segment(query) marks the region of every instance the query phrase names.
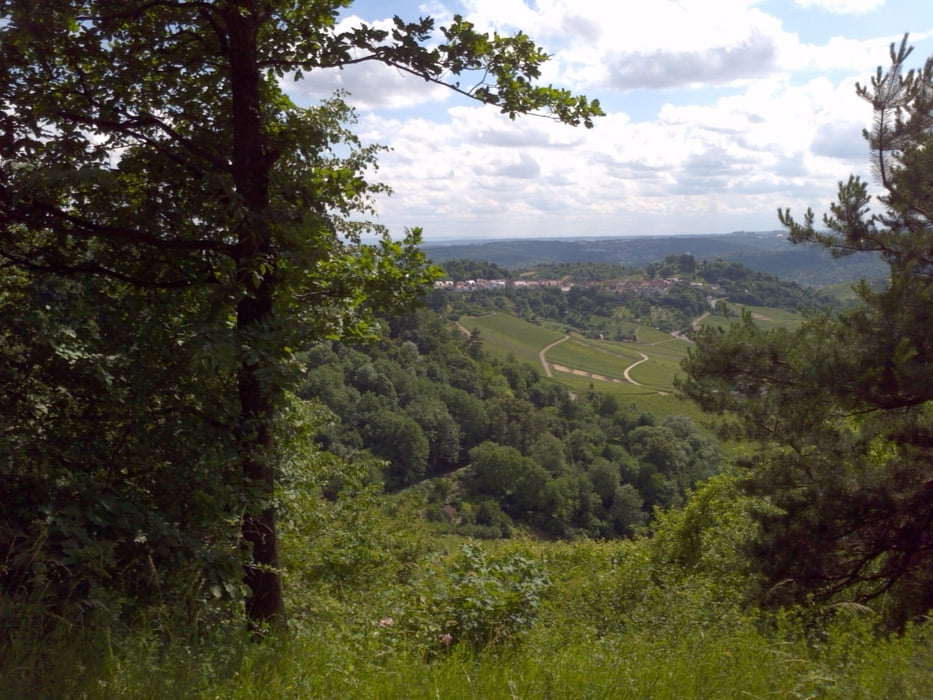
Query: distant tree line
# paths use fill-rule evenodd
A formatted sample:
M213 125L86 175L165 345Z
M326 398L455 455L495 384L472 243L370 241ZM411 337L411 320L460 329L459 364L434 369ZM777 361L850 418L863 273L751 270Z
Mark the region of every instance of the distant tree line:
M609 338L620 340L629 338L628 322L635 322L668 332L689 328L692 321L710 308L704 290L685 283L673 284L664 294L629 291L613 291L600 285L574 286L565 292L555 287L542 287L483 290L451 296L445 300L456 313L475 314L496 311L505 311L532 322L547 320L559 322L584 334L600 333Z
M773 275L752 270L740 263L719 259L709 262L704 260L698 261L690 254L666 256L662 261L649 264L645 271L648 278L664 278L677 277L685 281L699 281L719 287L731 303L755 306L765 306L794 311L832 306L836 303L833 299L815 290L803 287L796 283L783 280Z
M555 321L586 335L599 334L615 340L632 340L631 322L667 331L691 333L693 320L711 310L710 300L712 296L728 299L732 304L773 307L792 311L827 308L836 305L836 301L816 291L748 268L738 263L697 261L691 254L669 256L640 270L599 263L549 264L520 272L522 279L559 279L569 285L567 292L555 287L514 287L478 290L450 295L438 290L428 296L427 305L436 310L449 309L455 314L476 314L500 311L511 313L531 322ZM489 263L469 265L469 261L452 261L455 272L447 271L448 277L459 279L463 274L496 273ZM663 289L637 286L646 279L673 280ZM631 282L629 286L614 283Z
M451 260L444 264L445 278L455 281L463 281L479 279L509 279L513 276L510 271L494 263L476 260L463 259Z

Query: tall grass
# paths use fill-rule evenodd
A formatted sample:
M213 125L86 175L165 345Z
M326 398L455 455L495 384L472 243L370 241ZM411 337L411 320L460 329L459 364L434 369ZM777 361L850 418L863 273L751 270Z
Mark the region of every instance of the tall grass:
M193 698L197 699L340 698L371 700L405 698L613 698L755 698L924 699L933 697L933 627L928 623L909 627L900 635L882 635L878 616L863 605L767 612L746 603L755 577L740 551L754 524L747 519L747 498L736 494L736 477L722 473L700 488L683 508L656 514L651 537L613 541L543 542L521 538L476 544L431 536L430 525L417 517L418 499L393 499L391 507L377 507L367 487L347 495L348 503L315 502L304 481L291 508L285 508L282 544L291 616L287 635L256 642L235 614L193 629L167 603L128 623L106 609L69 625L25 601L0 597L0 697L11 700L41 698Z
M424 648L401 637L388 642L376 620L397 608L410 590L390 581L358 591L328 585L291 593L302 600L303 617L292 620L289 638L256 644L234 625L199 638L151 621L117 636L108 628L91 625L47 638L26 634L6 647L0 674L4 698L78 697L95 698L387 698L827 698L933 698L933 641L927 626L917 625L899 636L877 636L871 614L864 611L817 618L807 614L767 615L721 598L716 581L702 577L663 573L642 543L558 543L512 542L494 544L491 550L502 557L517 553L537 560L554 581L534 628L513 644L476 651L456 646L441 654L425 654Z

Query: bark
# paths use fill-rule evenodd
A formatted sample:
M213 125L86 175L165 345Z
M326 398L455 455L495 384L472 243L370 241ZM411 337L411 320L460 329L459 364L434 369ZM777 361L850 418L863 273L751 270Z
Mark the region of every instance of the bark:
M260 75L256 51L257 32L260 24L256 9L247 1L244 7L232 7L225 17L228 31L232 100L233 137L232 169L235 185L246 211L236 242L239 285L246 292L237 304L237 330L240 346L253 345L254 350L243 359L238 375L238 392L240 404L239 431L241 468L253 502L265 503L260 513L249 511L242 517L242 539L251 552L245 568L245 581L250 591L247 601L247 614L254 627L285 625L285 610L279 566L275 511L271 504L275 480L273 423L276 399L274 382L263 381L265 365L274 361L261 346L262 327L273 315L274 264L271 233L265 217L269 202L269 176L272 161L265 156L260 90Z

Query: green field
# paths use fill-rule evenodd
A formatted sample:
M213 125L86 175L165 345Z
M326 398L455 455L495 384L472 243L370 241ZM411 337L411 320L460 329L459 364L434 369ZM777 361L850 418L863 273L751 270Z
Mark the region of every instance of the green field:
M644 409L660 415L698 413L690 403L673 394L673 380L679 369L679 363L686 355L690 343L649 327L638 327L637 332L638 343L583 338L577 335L567 336L555 328L546 328L500 312L481 316L462 317L459 324L468 330L478 329L485 350L494 356L503 359L509 355L533 365L543 372L540 357L541 351L550 346L545 355L548 364L562 366L570 371L553 370L553 380L578 393L593 389L615 395L621 400L635 403ZM633 383L624 378L627 367Z
M623 379L625 368L642 359L640 354L627 348L620 343L615 345L612 349L598 346L594 342L576 338L571 338L548 350L546 357L549 362L565 366L570 368L601 375L611 378Z
M510 354L540 368L539 352L548 345L561 339L564 335L557 331L547 329L503 313L493 313L486 315L473 317L467 316L461 317L459 323L468 330L478 329L485 349L494 356L503 359Z
M803 316L798 313L770 307L737 306L729 306L730 318L726 319L722 315L712 314L701 321L701 326L726 326L740 321L744 309L750 311L756 324L765 329L784 328L791 330L798 328L803 323Z
M546 348L545 359L552 366L553 380L578 393L593 389L618 396L622 400L630 400L644 409L663 416L673 413L700 416L690 402L675 397L673 380L680 370L680 363L687 355L691 342L647 326L639 326L636 330L637 342L623 342L586 338L576 334L566 336L554 323L549 327L533 324L507 314L499 312L482 316L461 317L460 324L468 330L478 329L486 352L503 359L510 355L517 359L531 364L544 373L539 354ZM797 328L803 320L800 314L769 307L735 307L729 309L736 315L727 319L720 315L709 315L700 322L702 326L724 326L738 321L742 310L748 308L756 322L765 328ZM627 368L631 382L624 379ZM554 364L566 369L555 369Z
M659 419L669 415L684 415L689 417L698 425L704 425L710 418L701 411L697 405L673 392L660 392L652 388L638 386L626 383L614 383L599 382L587 377L562 373L555 373L555 378L564 386L579 395L591 390L595 390L603 394L613 395L621 405L635 404L641 411L652 414Z
M679 361L685 357L688 343L668 336L668 342L651 345L606 341L597 341L574 338L556 345L547 352L547 361L575 370L590 373L612 380L625 381L625 370L629 367L629 377L632 383L646 386L642 388L669 392L673 390L673 378L679 368Z
M665 391L673 391L673 378L679 372L679 364L660 359L650 358L649 360L632 368L629 375L634 382Z
M669 341L673 338L670 334L648 326L641 325L636 328L636 335L637 339L640 344L657 344Z

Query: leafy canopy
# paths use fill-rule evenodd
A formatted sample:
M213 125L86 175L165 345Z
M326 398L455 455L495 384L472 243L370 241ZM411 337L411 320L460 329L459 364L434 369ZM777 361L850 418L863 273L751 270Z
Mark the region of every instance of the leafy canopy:
M496 106L511 117L539 111L567 123L591 126L599 103L536 82L546 55L525 36L488 36L458 16L435 43L433 20L395 21L391 31L364 25L338 33L335 20L347 1L247 0L0 0L0 300L6 312L0 332L17 341L3 351L2 388L18 392L17 410L4 414L0 442L0 477L29 483L28 492L6 496L2 548L14 571L8 591L49 591L60 599L88 600L92 590L125 590L131 572L172 566L172 558L149 562L147 548L132 545L164 539L175 531L195 533L190 580L177 590L218 590L203 581L222 570L223 590L236 589L236 579L216 559L236 555L244 561L248 614L255 623L284 620L273 495L277 468L275 426L286 392L297 380L297 355L311 340L367 336L378 311L410 308L438 273L418 249L420 230L412 229L400 243L379 227L355 220L373 213L373 196L386 188L369 181L379 148L362 144L349 127L354 116L340 95L309 108L297 107L283 91L283 81L311 71L374 60ZM100 543L100 557L71 556L84 536ZM73 507L81 500L118 505L99 511ZM190 499L171 500L192 473ZM153 383L152 368L175 367L172 375ZM230 526L239 520L241 553L232 541ZM162 592L161 577L151 575L150 594ZM366 230L380 235L375 245L361 242ZM39 435L24 452L20 435Z

